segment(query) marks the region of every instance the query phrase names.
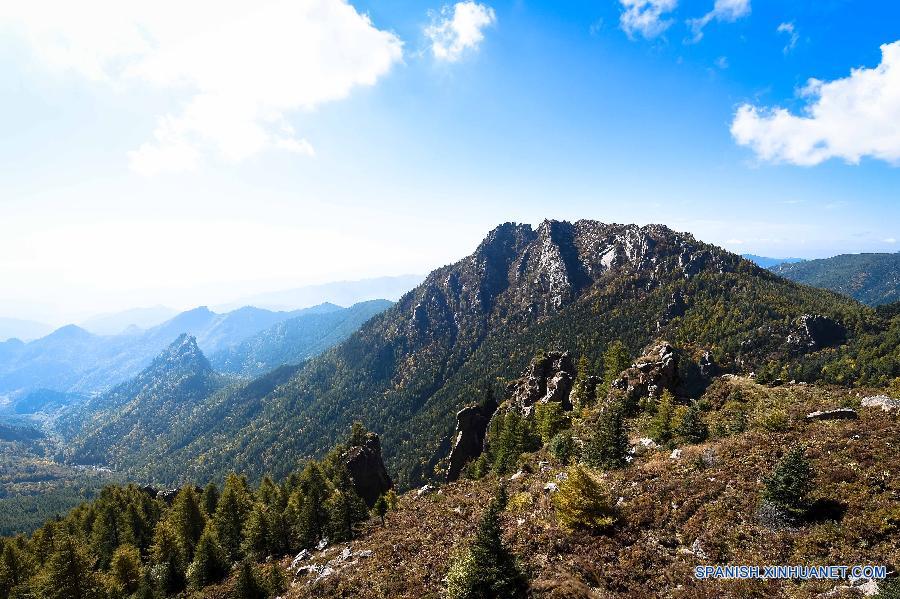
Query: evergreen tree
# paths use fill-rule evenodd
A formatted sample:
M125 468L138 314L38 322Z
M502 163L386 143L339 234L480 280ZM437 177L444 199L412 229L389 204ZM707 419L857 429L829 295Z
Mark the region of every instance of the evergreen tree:
M593 401L594 397L587 397L587 391L585 387L587 377L590 376L590 367L588 359L586 355L582 353L577 365L576 376L570 396L571 402L577 407L584 407Z
M584 459L592 467L612 469L624 467L627 463L626 459L629 445L624 416L624 408L621 401L611 396L605 403L598 414L594 429L588 438L584 448Z
M508 473L515 468L522 453L534 450L539 446L539 442L532 430L530 421L526 418L517 409L511 409L491 421L492 430L489 434L490 441L489 445L493 459L493 469L500 474Z
M216 535L229 561L237 561L240 557L243 527L248 512L251 506L251 500L244 479L231 472L227 477L223 490L218 502L216 511L213 521Z
M191 584L196 588L202 588L210 584L217 582L223 578L227 571L227 566L224 553L215 535L212 525L207 525L197 544L194 559L189 568L189 576Z
M385 524L385 516L388 510L388 504L386 499L384 495L380 495L373 506L372 510L375 515L380 518L383 527Z
M121 545L114 553L110 565L110 574L115 582L127 593L134 593L138 588L141 581L141 558L139 549L132 545Z
M166 516L167 520L173 528L182 547L185 560L189 562L193 559L195 547L206 525L206 520L201 505L201 498L192 486L185 486L178 492L174 501Z
M702 417L698 402L694 401L686 409L676 429L676 434L687 443L702 443L708 436L708 429Z
M213 482L209 482L204 489L201 501L204 513L207 518L212 518L216 511L219 498L219 491L217 486Z
M328 514L325 508L325 502L329 492L328 485L318 464L313 461L309 461L300 477L298 493L295 504L298 504L296 522L296 533L303 547L309 547L315 544L323 535L328 519Z
M535 419L537 431L541 438L541 440L544 444L548 443L556 434L570 427L569 419L561 404L556 402L545 402L538 403L535 407Z
M452 564L448 576L448 595L450 599L515 599L525 597L527 593L527 581L517 565L515 557L503 543L500 521L500 515L505 505L505 489L501 488L488 507L480 523L475 536L467 551L457 557Z
M280 596L287 591L288 585L281 566L276 562L269 564L266 577L266 585L268 593L271 597L275 597Z
M169 523L164 520L158 523L154 536L154 541L151 550L151 558L153 565L153 575L156 585L166 593L175 593L183 589L185 585L185 560L182 547L177 534Z
M15 545L14 541L10 540L3 544L2 552L0 552L0 597L8 597L12 589L24 581L27 577L26 568L19 550Z
M353 528L355 523L366 519L368 512L366 505L356 492L346 468L342 468L338 473L337 478L334 482L334 489L326 504L326 508L329 514L331 536L335 540L349 540L353 538Z
M352 424L348 445L351 447L361 446L365 443L368 431L364 425L360 422L357 421Z
M620 340L615 340L608 345L606 350L603 355L603 369L604 391L608 391L611 387L613 381L617 379L623 370L625 370L631 366L631 358L624 344Z
M663 392L650 426L650 435L656 442L662 445L667 445L671 442L673 434L672 426L672 422L674 414L674 397L667 389Z
M805 454L805 448L799 444L793 446L774 468L770 476L766 478L763 494L763 499L778 509L787 521L796 522L802 519L809 507L809 494L812 490L813 470Z
M92 571L90 558L86 549L70 536L66 536L58 542L55 550L49 558L40 575L36 585L39 592L38 596L44 599L100 599L103 595L103 588L97 575Z
M269 545L270 534L267 510L266 506L260 502L254 502L253 506L246 520L243 531L243 554L260 560L269 554Z
M266 599L267 595L266 590L257 577L253 564L248 560L244 560L240 563L234 593L235 599Z
M109 501L100 500L91 529L91 547L94 553L98 556L101 568L106 569L109 565L114 552L120 543L117 512L116 507Z
M578 465L573 465L567 471L567 477L560 485L558 490L553 497L553 502L556 509L557 520L564 529L569 530L583 529L590 531L598 531L610 527L614 521L613 510L608 496L604 489L593 479L586 469Z
M270 476L267 475L263 477L256 494L258 500L268 507L269 506L277 503L279 495L279 490L276 484L272 480Z

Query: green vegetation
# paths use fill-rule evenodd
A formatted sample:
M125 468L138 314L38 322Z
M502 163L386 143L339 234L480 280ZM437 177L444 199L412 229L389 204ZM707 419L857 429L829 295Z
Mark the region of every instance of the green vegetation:
M606 400L596 417L596 422L585 443L583 455L585 462L594 468L619 468L625 466L629 446L625 420L625 409L621 400L613 396Z
M559 489L553 497L557 520L564 529L572 531L581 529L593 532L601 531L611 526L615 521L612 506L607 493L592 477L586 468L579 465L575 465L568 468L565 480L559 485Z
M829 258L777 265L770 270L793 281L847 295L865 304L875 306L900 301L900 253L864 253L839 255Z
M518 599L526 596L528 587L527 582L517 563L516 559L503 542L500 515L508 502L505 488L501 487L483 515L471 545L454 560L447 577L447 596L451 599Z
M770 476L766 478L763 499L778 510L779 515L789 522L799 522L806 514L810 506L809 495L812 489L812 484L813 473L811 465L805 455L805 448L800 445L794 445L778 463L773 470Z

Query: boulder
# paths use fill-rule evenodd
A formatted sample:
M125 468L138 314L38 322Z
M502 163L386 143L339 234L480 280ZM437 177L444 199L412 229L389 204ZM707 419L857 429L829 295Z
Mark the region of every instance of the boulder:
M845 419L855 419L859 417L856 411L850 408L839 408L835 409L822 411L816 411L808 414L805 418L806 421L832 420Z
M845 327L837 321L822 315L811 315L807 314L800 317L797 321L794 331L787 336L787 343L798 350L803 351L813 351L842 344L846 341L847 332Z
M632 402L642 397L648 396L659 397L664 390L674 391L679 382L678 375L678 368L679 358L674 348L668 343L663 341L653 346L629 368L622 372L618 378L613 381L611 388L624 392L628 401Z
M879 407L884 411L888 412L900 408L900 400L891 398L884 395L879 395L875 396L869 396L862 399L860 404L864 407L871 407L869 408Z
M480 456L483 451L486 433L491 418L497 407L496 401L491 398L486 402L478 405L465 407L456 414L456 428L450 453L446 476L447 481L453 481L457 480L464 466L472 460Z
M572 406L570 396L576 375L576 370L574 362L568 352L551 351L542 354L535 358L519 379L510 384L507 390L512 399L513 404L523 409L527 413L538 402L558 402L567 410L571 410Z
M383 462L379 438L376 433L368 432L362 445L352 447L341 456L348 470L356 492L366 503L370 508L374 505L378 497L392 488L393 484Z

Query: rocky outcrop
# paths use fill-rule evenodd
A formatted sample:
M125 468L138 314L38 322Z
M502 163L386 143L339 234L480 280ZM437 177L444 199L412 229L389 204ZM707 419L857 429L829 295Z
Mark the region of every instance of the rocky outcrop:
M888 412L896 409L900 409L900 400L891 398L884 395L878 395L874 396L870 396L866 397L861 400L861 406L871 408L880 407L882 411Z
M678 369L679 357L674 348L667 342L663 341L653 346L629 368L622 372L620 376L612 382L612 388L624 393L628 402L633 402L645 396L659 397L664 390L674 391L679 384Z
M510 384L507 391L511 398L512 404L520 408L527 414L536 403L543 402L559 402L565 410L572 410L570 396L576 375L575 363L567 352L551 351L542 354L535 359L518 380Z
M368 432L362 445L352 447L341 456L348 470L356 492L366 503L370 508L374 505L378 497L392 488L393 483L384 465L379 438L377 434Z
M464 408L457 413L456 420L457 424L449 459L446 476L448 481L454 481L458 479L463 468L466 464L480 456L484 449L485 438L489 422L497 407L496 401L491 398L486 402Z
M820 315L811 315L807 314L800 317L793 332L788 335L787 344L801 351L814 351L824 348L842 344L846 341L847 335L846 328L838 322L830 318Z
M856 411L850 408L839 408L835 409L822 411L816 411L808 414L804 419L808 422L812 421L827 420L852 419L857 419L858 415Z

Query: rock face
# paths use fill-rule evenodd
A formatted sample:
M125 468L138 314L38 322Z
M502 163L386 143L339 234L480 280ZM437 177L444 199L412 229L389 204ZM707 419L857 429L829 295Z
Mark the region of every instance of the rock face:
M823 411L817 411L807 414L805 421L831 420L846 419L857 419L858 415L856 411L850 408L840 408L836 409Z
M864 407L879 407L884 411L888 412L896 409L900 409L900 400L891 398L884 395L879 395L875 396L864 397L861 401L861 405Z
M846 340L847 332L844 326L834 320L824 316L807 314L802 316L798 319L795 331L788 336L787 340L788 344L802 351L815 351L823 348L843 344Z
M368 432L363 445L351 447L342 457L351 477L356 491L369 507L373 506L378 497L393 487L393 483L384 465L381 451L380 440L377 434Z
M560 403L565 410L572 410L570 396L576 375L575 363L567 352L552 351L543 354L534 360L519 379L511 384L507 389L513 404L521 408L525 413L529 412L536 403L553 402Z
M483 451L485 438L489 422L497 407L496 401L492 398L485 403L464 408L458 412L456 418L457 422L446 475L447 481L453 481L457 480L464 466L470 461L480 456Z
M664 390L674 391L678 384L678 368L679 358L674 348L667 342L663 341L653 346L629 368L622 372L619 378L613 381L612 388L624 392L628 401L633 401L646 396L659 397Z

